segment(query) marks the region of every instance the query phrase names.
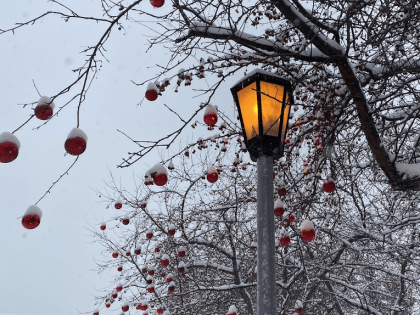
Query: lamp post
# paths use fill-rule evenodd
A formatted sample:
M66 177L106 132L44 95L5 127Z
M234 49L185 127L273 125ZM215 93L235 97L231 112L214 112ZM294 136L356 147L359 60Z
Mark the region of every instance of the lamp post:
M257 315L277 315L275 260L274 208L273 191L273 159L279 159L283 154L285 136L287 131L290 108L293 101L290 82L280 77L262 70L255 70L233 86L231 91L238 109L243 134L246 146L253 161L257 161L257 245Z

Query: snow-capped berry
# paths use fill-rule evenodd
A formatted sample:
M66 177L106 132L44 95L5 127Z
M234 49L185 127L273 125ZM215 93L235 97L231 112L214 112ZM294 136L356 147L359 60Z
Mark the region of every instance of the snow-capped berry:
M335 189L336 187L334 181L328 181L326 180L323 184L323 190L328 193L332 193Z
M122 304L122 310L123 312L127 312L129 309L129 304L130 303L126 302Z
M146 99L150 101L155 101L157 99L158 95L158 89L154 83L150 82L147 87L147 89L145 95Z
M218 173L214 166L210 166L208 167L207 176L207 180L211 183L215 183L218 179Z
M116 291L119 292L121 292L123 287L121 283L118 283L116 287Z
M167 276L166 281L167 283L171 283L173 280L173 276L170 272Z
M155 285L153 284L151 284L147 286L147 291L150 293L154 293L155 287Z
M216 124L218 119L216 107L212 105L208 105L206 108L205 113L203 119L205 124L212 127Z
M153 280L153 277L149 275L148 277L147 275L146 282L148 284L152 284Z
M154 184L159 185L157 186L162 186L166 184L168 179L168 175L167 170L165 166L159 163L158 163L148 170L145 175L146 179L146 182L151 176L153 179Z
M168 286L168 291L169 293L173 293L175 290L175 284L174 282L170 282Z
M169 227L168 231L168 235L172 237L175 235L176 229L175 225L173 224L172 223Z
M295 304L295 313L300 314L303 312L303 303L299 300L297 300Z
M237 308L233 305L232 304L229 308L228 313L228 315L237 315Z
M147 239L151 239L153 236L153 231L150 229L149 228L146 232L146 237Z
M310 242L314 240L315 236L315 231L313 223L309 220L304 220L301 225L301 236L305 241Z
M141 267L141 271L142 273L146 273L148 268L148 266L146 265L142 265Z
M122 207L122 201L123 200L119 199L115 201L114 206L115 209L121 209Z
M185 270L185 266L186 266L184 262L182 261L180 261L178 265L178 272L183 273Z
M278 194L281 196L285 196L287 192L285 188L283 187L282 187L278 189Z
M158 8L163 6L165 2L165 0L150 0L150 4L151 3L153 7Z
M167 254L163 254L165 255L162 255L160 262L162 266L168 266L169 264L169 256Z
M178 256L180 257L184 257L186 252L186 249L185 248L181 246L178 250Z
M71 155L79 155L83 153L86 149L87 141L87 135L79 128L73 128L67 137L67 139L64 144L66 152L70 154Z
M41 120L48 120L53 114L53 110L55 106L54 104L49 97L45 96L42 96L39 100L37 105L35 108L34 112L36 117Z
M280 238L280 242L281 246L288 246L290 243L290 236L287 234L283 235Z
M7 163L11 162L17 158L19 152L20 144L20 143L16 136L9 132L3 132L0 136L0 162L3 163Z
M33 205L29 206L24 215L22 218L22 225L27 229L33 229L39 226L41 220L42 214L42 212L39 207L35 206L36 205Z
M141 246L138 245L134 250L135 255L140 255L141 253Z
M117 258L119 254L118 251L114 251L112 254L112 256L113 258Z
M97 309L93 311L93 315L99 315L99 310Z
M150 276L154 276L155 272L155 268L152 266L151 266L148 268L148 270L149 268L148 273Z
M274 207L274 212L275 216L279 217L283 215L284 212L286 207L284 203L279 199L277 200L276 201Z
M168 169L170 170L174 170L174 168L175 168L173 163L171 160L168 165Z
M128 215L127 215L123 217L122 222L124 225L128 225L130 221L130 219Z

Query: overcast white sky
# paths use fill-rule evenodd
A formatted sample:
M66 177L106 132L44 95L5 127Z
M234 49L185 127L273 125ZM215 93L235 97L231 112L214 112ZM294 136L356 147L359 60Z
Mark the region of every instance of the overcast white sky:
M108 168L129 187L133 173L142 175L148 168L158 161L158 157L147 159L128 169L118 170L114 168L128 152L135 149L133 143L117 132L117 127L137 139L149 139L166 133L179 122L163 108L163 103L174 106L182 113L187 112L199 105L199 100L192 100L190 92L168 93L154 102L145 102L141 107L135 106L144 96L144 87L136 87L129 80L143 81L158 71L154 65L167 57L162 50L155 49L146 54L145 35L150 35L150 30L127 25L127 34L115 32L106 45L108 60L91 89L81 111L81 127L89 136L87 149L76 165L38 206L43 210L42 224L35 230L24 230L19 220L29 205L34 204L48 188L73 162L74 156L64 156L64 142L68 133L76 124L76 102L65 108L60 115L38 130L32 130L41 124L35 119L15 134L21 142L19 157L12 163L0 165L0 209L2 216L0 223L0 314L75 314L79 312L90 312L93 308L95 289L106 288L110 274L101 278L90 270L95 267L94 258L99 256L101 248L94 244L86 228L89 224L98 226L100 221L111 216L111 212L94 193L93 189L103 190L105 180L109 180ZM70 70L81 65L85 57L78 53L87 46L95 43L107 26L85 21L70 21L65 23L58 17L50 16L32 26L19 29L15 34L4 34L0 36L0 132L14 130L33 113L30 107L23 108L20 104L37 101L39 97L33 85L33 79L42 95L53 96L75 78ZM0 0L0 29L8 28L15 22L25 21L49 10L59 10L58 6L46 0ZM62 0L82 15L100 11L100 0ZM226 84L226 92L218 98L226 101L218 107L233 108L229 88L238 78L232 78L232 82ZM64 104L69 97L63 97L56 100L56 109ZM146 10L152 10L149 1L143 1L140 6Z

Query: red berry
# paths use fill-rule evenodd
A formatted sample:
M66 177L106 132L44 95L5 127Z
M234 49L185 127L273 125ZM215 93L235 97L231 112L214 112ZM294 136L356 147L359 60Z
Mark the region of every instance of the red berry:
M162 266L168 266L169 264L169 259L162 259L160 262Z
M154 251L157 253L158 252L160 252L160 248L158 247L156 247Z
M212 112L205 114L203 118L205 124L212 127L213 126L217 123L218 118L217 113L213 112Z
M290 237L288 235L284 235L286 236L282 236L280 239L280 242L281 246L288 246L290 243Z
M158 92L156 90L152 89L151 90L147 90L145 94L146 99L150 101L154 101L156 100L158 96Z
M171 229L169 230L168 231L168 235L172 237L175 235L176 230L175 229Z
M186 270L185 269L184 267L178 267L178 272L182 273Z
M106 308L108 308L112 305L110 303L106 303Z
M168 276L168 278L166 280L167 283L169 283L173 281L173 278L170 276Z
M292 213L291 215L289 215L288 219L289 223L291 223L295 221L295 217Z
M335 188L335 183L332 181L328 181L330 182L324 182L323 185L323 190L328 193L332 193L335 190L336 186Z
M118 295L117 293L113 293L112 296L113 299L115 299L119 296Z
M112 255L113 258L117 258L118 256L118 252L113 252Z
M208 173L207 176L207 180L211 183L215 183L218 179L218 173L216 172L212 173Z
M313 229L309 229L311 230L302 230L301 233L302 238L306 241L309 242L313 241L315 237L315 230Z
M153 237L153 233L149 232L150 233L146 233L146 237L147 239L151 239Z
M41 218L36 214L27 214L23 216L22 221L22 225L27 229L33 229L37 227L40 223Z
M285 188L283 187L278 190L278 194L281 196L285 196L287 192Z
M117 269L117 271L121 272L123 269L123 267L122 266L118 266Z
M295 313L300 314L303 312L303 308L295 308Z
M99 315L99 311L95 311L94 313L93 311L93 315Z
M122 309L123 312L127 312L129 309L129 305L124 305L123 304Z
M274 214L278 217L282 216L284 212L284 208L280 207L274 209Z
M118 202L117 201L114 205L115 209L121 209L122 207L122 203Z
M154 7L158 8L163 6L165 2L164 0L150 0L151 3L153 7Z
M100 226L101 231L102 230L105 230L106 229L106 225L104 224Z
M134 251L135 255L140 255L141 253L141 249L136 248Z
M185 255L185 251L181 250L179 251L178 252L178 256L180 257L184 257Z
M164 308L161 307L157 308L156 312L158 313L156 314L163 314L163 309Z
M168 290L169 293L173 293L175 290L175 286L170 286L169 285Z
M167 175L163 173L159 174L156 174L153 178L154 183L159 186L162 186L166 184L168 179L167 180Z
M154 286L151 286L147 288L148 292L150 293L154 293Z
M65 142L65 151L71 155L79 155L83 153L85 151L86 147L86 140L81 137L76 137L72 138L68 138Z
M146 203L142 203L140 206L141 209L145 209L147 205Z
M121 292L122 290L122 286L117 286L116 289L117 292Z
M0 143L0 162L3 163L7 163L11 162L17 158L19 149L18 150L18 146L15 143L6 141L7 142Z
M130 219L126 218L122 220L122 222L124 225L128 225L130 221L128 220Z
M52 116L53 112L53 110L51 106L49 105L37 105L35 108L34 112L36 117L41 120L47 120Z
M150 269L148 272L149 275L152 276L153 276L155 272L154 269Z
M127 251L126 254L126 256L131 256L131 251Z

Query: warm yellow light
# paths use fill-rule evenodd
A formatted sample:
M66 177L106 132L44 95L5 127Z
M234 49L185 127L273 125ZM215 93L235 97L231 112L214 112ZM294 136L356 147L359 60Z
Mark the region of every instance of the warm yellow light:
M266 135L277 137L279 136L279 132L280 122L282 111L282 106L284 91L284 87L280 85L265 82L261 81L260 84L261 98L262 116L263 130L263 134Z
M258 110L257 99L256 82L255 82L240 90L237 94L240 106L241 113L245 131L247 139L251 139L252 138L259 134L258 121Z

